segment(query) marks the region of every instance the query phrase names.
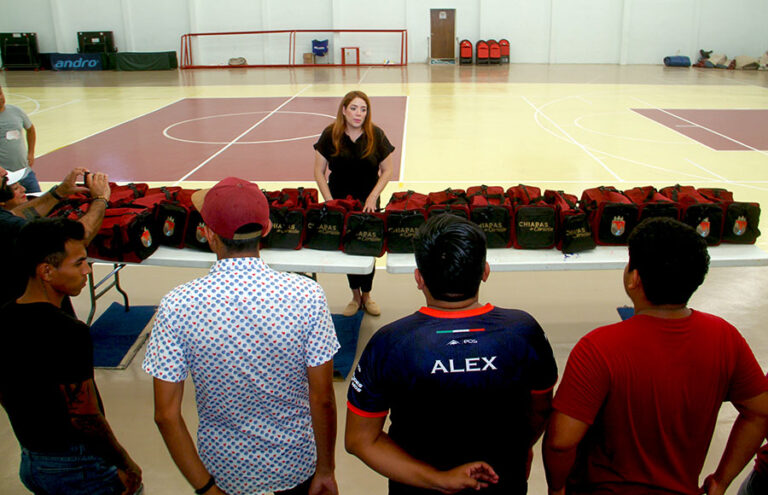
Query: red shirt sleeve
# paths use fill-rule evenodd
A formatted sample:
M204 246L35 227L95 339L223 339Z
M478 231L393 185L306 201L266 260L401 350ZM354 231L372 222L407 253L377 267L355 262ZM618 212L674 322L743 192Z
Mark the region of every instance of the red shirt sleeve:
M727 400L736 402L752 398L768 390L768 381L756 359L751 349L741 334L734 327L733 332L733 342L736 357L733 361L733 369L727 395Z
M563 378L559 386L552 406L560 412L578 420L591 425L602 405L609 390L610 382L610 374L606 362L600 353L588 339L582 338L573 349L569 356Z

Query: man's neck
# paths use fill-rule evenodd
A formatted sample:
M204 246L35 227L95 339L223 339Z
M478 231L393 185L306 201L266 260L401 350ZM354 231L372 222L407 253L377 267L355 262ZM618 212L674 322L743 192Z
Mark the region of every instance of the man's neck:
M666 319L679 319L688 317L692 314L692 310L685 305L649 305L635 305L635 315L643 315Z
M476 297L461 301L447 301L437 300L431 297L427 297L427 307L443 311L463 311L476 309L484 306L478 302L478 297Z
M235 252L223 251L217 252L217 259L220 260L232 258L260 258L260 253L259 249L254 251L247 251Z
M21 304L42 303L49 303L59 308L60 308L64 295L59 293L43 282L37 279L30 279L23 295L17 299L17 303Z

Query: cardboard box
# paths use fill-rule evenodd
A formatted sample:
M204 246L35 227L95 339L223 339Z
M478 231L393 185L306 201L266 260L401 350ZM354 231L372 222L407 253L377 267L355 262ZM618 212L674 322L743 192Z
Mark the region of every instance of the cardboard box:
M315 64L314 54L312 53L304 53L303 56L303 64Z

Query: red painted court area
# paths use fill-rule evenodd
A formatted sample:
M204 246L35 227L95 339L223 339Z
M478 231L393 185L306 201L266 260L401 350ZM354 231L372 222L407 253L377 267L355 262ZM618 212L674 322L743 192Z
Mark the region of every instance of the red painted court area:
M768 110L760 109L729 109L715 110L693 109L631 109L648 118L668 127L717 151L731 151L768 150Z
M58 181L75 165L107 173L112 181L129 181L174 183L181 180L196 181L216 181L229 175L255 181L313 181L314 150L313 145L324 128L335 120L340 97L298 97L291 100L287 98L187 98L35 159L35 169L40 181ZM406 97L371 97L373 123L383 129L396 149L392 156L394 169L393 181L399 177L405 122Z

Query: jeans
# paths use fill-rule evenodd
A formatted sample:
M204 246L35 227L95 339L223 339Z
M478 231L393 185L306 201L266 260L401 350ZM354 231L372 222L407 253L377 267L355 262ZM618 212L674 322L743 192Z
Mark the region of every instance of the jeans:
M32 193L41 191L35 172L30 168L28 168L27 172L23 179L19 182L25 188L26 192Z
M761 495L768 494L768 477L753 470L744 481L740 487L737 495Z
M23 447L19 474L22 482L35 495L107 495L120 494L126 489L118 476L116 467L108 465L101 457L89 454L84 445L74 445L64 452L53 454L31 452Z

